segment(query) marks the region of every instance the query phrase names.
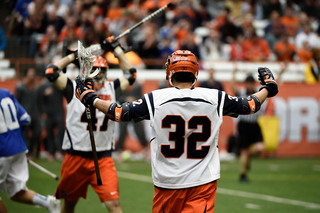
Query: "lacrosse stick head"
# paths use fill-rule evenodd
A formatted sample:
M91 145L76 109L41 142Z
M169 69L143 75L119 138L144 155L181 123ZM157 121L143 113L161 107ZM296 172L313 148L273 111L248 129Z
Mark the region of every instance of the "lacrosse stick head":
M82 81L84 81L89 77L93 78L98 72L91 73L93 67L94 61L94 57L89 49L84 48L84 47L80 41L78 41L78 59L80 67L80 76Z

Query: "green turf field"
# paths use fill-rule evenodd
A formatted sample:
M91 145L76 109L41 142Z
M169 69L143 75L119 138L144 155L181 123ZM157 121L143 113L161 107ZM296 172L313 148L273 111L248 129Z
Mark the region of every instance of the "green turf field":
M216 203L215 213L268 213L272 212L281 213L289 213L320 212L320 158L312 158L308 159L255 159L252 161L251 168L249 175L251 182L247 184L242 184L238 182L238 161L221 163L221 178L218 182L218 189ZM153 185L151 181L151 173L150 164L143 162L125 162L116 164L119 173L120 201L123 209L125 213L147 213L151 212L153 192ZM53 193L56 187L58 182L29 165L30 175L28 187L37 191L45 195ZM100 202L97 196L93 191L90 186L86 200L81 199L76 208L76 213L107 212ZM5 193L0 193L3 200L7 207L9 213L34 213L47 212L41 208L13 202L7 199ZM59 174L61 163L56 161L50 163L45 160L35 161L55 173Z

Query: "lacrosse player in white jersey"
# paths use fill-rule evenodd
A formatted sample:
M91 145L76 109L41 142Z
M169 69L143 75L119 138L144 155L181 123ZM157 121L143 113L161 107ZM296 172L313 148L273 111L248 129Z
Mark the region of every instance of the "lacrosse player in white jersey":
M118 182L115 165L110 153L115 149L114 130L115 124L102 112L94 108L91 109L91 118L101 176L102 184L97 186L95 169L91 145L85 108L75 97L74 92L77 84L64 75L60 75L59 71L66 67L70 63L78 64L77 55L77 51L73 52L68 51L71 53L53 64L48 65L46 72L47 79L52 82L61 90L67 101L66 129L65 131L62 149L66 152L61 171L61 180L55 194L58 199L65 199L62 208L62 212L74 212L76 204L80 197L86 198L88 184L91 185L99 197L101 202L103 202L111 213L118 213L122 212L119 201ZM116 98L115 91L120 90L124 91L128 86L134 83L136 76L136 70L128 60L118 42L112 42L113 37L111 37L108 43L103 43L102 48L107 51L113 51L118 59L120 68L124 71L124 75L113 81L106 81L108 64L105 59L100 56L94 56L94 62L92 71L100 69L99 74L93 79L96 94L103 100L115 102Z
M224 115L235 116L242 114L251 114L257 112L266 98L275 96L278 92L278 87L271 71L267 68L257 68L262 86L258 92L245 98L231 96L220 90L194 87L198 74L198 62L194 54L187 50L178 50L168 57L166 64L166 76L171 88L156 90L135 101L119 105L113 102L101 100L94 91L87 88L92 82L92 78L82 82L78 76L76 80L77 86L76 93L82 103L87 106L93 106L105 113L109 118L118 122L133 120L137 121L149 118L152 131L150 140L151 146L151 153L152 175L155 193L152 210L155 213L201 213L214 211L217 181L220 177L220 166L218 152L218 145L219 129L222 123Z

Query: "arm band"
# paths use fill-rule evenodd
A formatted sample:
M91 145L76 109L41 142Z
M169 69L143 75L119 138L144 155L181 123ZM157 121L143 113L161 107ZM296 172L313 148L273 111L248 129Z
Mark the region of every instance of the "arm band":
M110 119L117 122L128 121L132 120L131 119L129 111L130 111L129 104L130 103L124 103L121 105L120 105L116 103L112 103L109 108L108 111L107 115L109 119Z
M135 81L137 76L136 68L130 68L132 69L126 70L123 71L125 79L126 78L129 82L131 86Z
M242 108L243 114L252 114L260 110L260 108L261 104L258 98L254 95L251 95L246 98L242 98Z
M60 75L58 71L59 71L59 68L56 66L52 64L48 65L46 70L45 72L47 79L51 82L55 81L59 76Z

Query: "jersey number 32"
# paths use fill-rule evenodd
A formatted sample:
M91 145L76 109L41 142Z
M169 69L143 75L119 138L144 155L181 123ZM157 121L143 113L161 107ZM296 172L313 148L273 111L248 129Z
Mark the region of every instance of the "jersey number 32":
M210 119L206 116L193 116L190 120L186 122L182 116L178 115L167 115L162 121L161 128L171 128L172 124L176 126L175 132L169 132L169 141L175 141L175 148L170 148L170 145L161 144L161 153L167 158L180 158L185 151L185 141L187 144L186 148L187 150L186 157L189 159L201 159L205 157L208 153L211 145L202 145L198 150L197 146L197 142L206 142L209 138L211 134L211 123ZM197 130L198 126L202 126L202 132L192 132L186 139L186 125L189 130Z

